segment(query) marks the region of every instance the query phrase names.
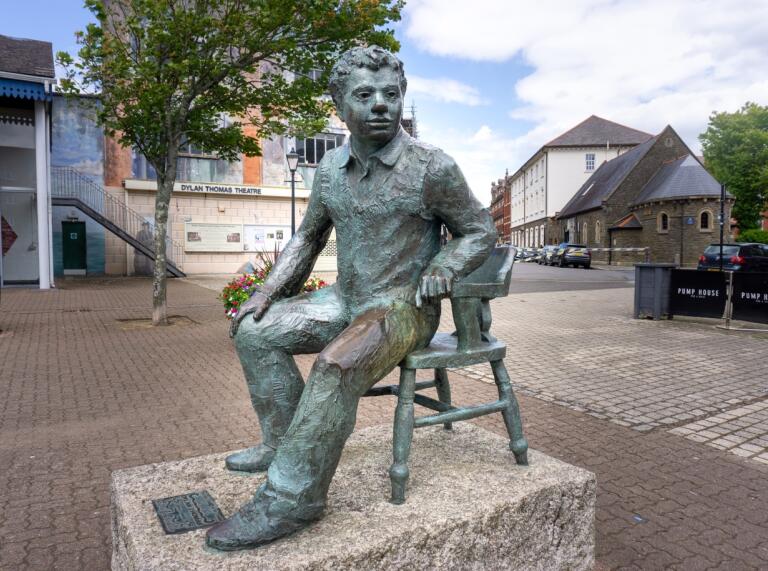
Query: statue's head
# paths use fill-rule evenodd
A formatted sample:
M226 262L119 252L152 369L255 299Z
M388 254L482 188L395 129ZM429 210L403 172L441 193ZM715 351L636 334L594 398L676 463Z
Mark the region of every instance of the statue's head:
M332 69L329 84L329 90L341 118L345 121L353 136L380 142L387 142L397 133L402 115L403 100L407 85L402 62L389 52L378 46L356 47L344 53Z
M347 80L354 69L365 68L376 71L386 67L397 73L402 97L406 94L407 82L404 73L403 63L390 52L378 46L367 46L354 48L346 51L334 65L332 69L329 81L329 88L331 96L337 108L341 106Z

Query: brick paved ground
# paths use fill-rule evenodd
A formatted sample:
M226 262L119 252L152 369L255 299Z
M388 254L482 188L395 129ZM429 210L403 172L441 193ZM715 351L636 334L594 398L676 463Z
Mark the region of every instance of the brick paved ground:
M671 433L682 435L691 440L705 443L715 448L728 450L735 454L768 464L768 399L745 406L743 406L670 430Z
M153 329L126 320L149 316L150 283L145 279L64 281L59 291L4 290L0 318L0 395L0 569L108 569L110 553L109 473L119 468L204 454L247 445L259 439L242 378L214 292L175 280L169 287L170 312L190 318L171 328ZM627 402L642 398L644 385L661 405L666 378L674 403L682 403L686 389L676 384L681 377L695 375L702 386L692 403L718 408L708 391L716 384L724 400L761 398L754 381L728 377L732 373L712 366L708 375L689 364L678 370L677 354L696 354L701 343L714 352L723 335L686 324L633 322L627 318L627 294L615 289L598 303L591 292L514 295L494 305L495 331L519 353L509 361L511 372L541 398L520 397L526 428L532 447L594 471L598 475L597 556L602 568L758 569L768 567L768 466L658 428L644 433L615 423L632 412L610 412L622 392ZM455 374L452 383L458 403L493 399L492 385ZM359 410L359 426L392 422L392 399L364 399ZM564 354L552 361L551 368L534 366L535 360L521 357L535 349L573 347L576 343L587 351ZM626 365L641 352L621 352L627 347L647 346L654 362L645 375ZM651 402L638 405L653 423L678 412L653 413ZM500 418L484 417L478 424L503 434ZM669 361L677 372L667 376L658 365ZM600 387L589 387L598 378L608 399L600 399ZM606 316L600 325L590 318L597 311ZM299 363L306 372L312 357L303 357ZM577 384L586 387L579 393L564 393ZM609 366L618 371L612 376L600 371ZM649 421L636 418L633 427ZM603 349L614 357L599 357Z
M615 289L572 292L519 294L499 301L493 309L494 327L503 332L511 346L506 365L526 394L642 431L685 424L755 402L765 402L768 397L768 380L765 375L768 340L765 335L751 335L722 331L708 324L673 321L648 321L631 319L633 289ZM470 377L490 379L490 368L479 366L466 371ZM764 434L768 429L763 420Z

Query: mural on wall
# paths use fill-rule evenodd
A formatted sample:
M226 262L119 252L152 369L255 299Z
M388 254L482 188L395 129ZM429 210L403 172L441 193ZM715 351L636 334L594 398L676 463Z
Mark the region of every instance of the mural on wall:
M93 179L99 186L103 186L104 166L104 139L103 132L96 123L93 108L95 101L91 98L79 98L69 99L62 96L54 96L52 106L51 165L69 167ZM105 229L79 210L69 207L53 207L52 226L54 268L54 275L63 275L62 222L77 220L85 221L86 229L87 275L103 274L105 265Z

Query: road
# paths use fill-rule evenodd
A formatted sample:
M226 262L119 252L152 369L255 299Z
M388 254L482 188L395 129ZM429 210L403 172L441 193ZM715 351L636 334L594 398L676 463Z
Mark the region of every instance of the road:
M514 294L525 293L565 291L634 287L634 267L605 266L593 267L588 270L581 268L566 268L543 266L533 263L523 263L517 262L514 267L510 293ZM199 286L219 292L233 276L222 274L212 274L210 275L190 275L185 280ZM326 280L335 281L332 277L324 276Z
M602 289L630 287L634 287L634 267L605 266L593 267L587 270L582 268L565 268L544 266L533 263L521 263L517 262L514 267L510 293L515 294L523 293Z

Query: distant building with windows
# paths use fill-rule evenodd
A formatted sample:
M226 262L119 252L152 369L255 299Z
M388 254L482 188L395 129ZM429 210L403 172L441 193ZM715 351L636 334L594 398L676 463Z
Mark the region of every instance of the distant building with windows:
M156 184L154 169L141 154L106 136L95 120L96 97L86 96L67 98L51 92L55 81L52 47L48 42L0 36L0 272L0 287L12 284L34 284L44 289L53 286L56 277L70 275L132 275L152 272L147 253L151 254ZM349 134L344 123L335 115L330 118L323 132L308 138L275 137L261 140L262 156L225 161L190 144L184 146L178 160L178 174L169 209L167 250L171 274L233 273L258 252L283 248L291 236L291 176L285 155L294 148L301 157L296 174L296 224L302 223L317 166L326 152L343 144ZM315 272L336 273L335 237L333 233L315 265ZM256 128L245 126L246 133L254 137ZM233 119L222 115L222 124Z
M708 244L719 241L719 221L721 186L703 166L670 125L662 132L612 160L603 163L573 195L557 217L557 229L554 234L555 241L565 241L584 244L593 249L593 260L617 263L643 261L643 256L605 250L621 248L648 248L649 261L694 265ZM733 197L727 193L724 206L725 216L724 238L730 240L730 219Z
M651 138L650 134L592 115L571 129L545 144L511 175L507 175L493 184L491 208L502 241L522 246L536 247L556 242L555 230L556 226L555 217L585 180L604 162L616 157Z

